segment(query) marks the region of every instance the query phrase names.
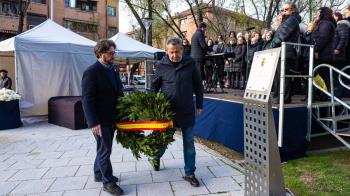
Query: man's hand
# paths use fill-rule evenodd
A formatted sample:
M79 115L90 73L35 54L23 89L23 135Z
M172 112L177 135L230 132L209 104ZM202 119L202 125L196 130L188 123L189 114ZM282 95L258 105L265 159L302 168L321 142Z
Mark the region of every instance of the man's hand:
M96 125L96 126L91 128L92 131L95 135L100 136L101 136L101 125L100 124Z
M197 108L196 113L197 116L201 115L202 112L204 110L200 108Z
M334 54L340 54L340 51L336 49L334 50Z

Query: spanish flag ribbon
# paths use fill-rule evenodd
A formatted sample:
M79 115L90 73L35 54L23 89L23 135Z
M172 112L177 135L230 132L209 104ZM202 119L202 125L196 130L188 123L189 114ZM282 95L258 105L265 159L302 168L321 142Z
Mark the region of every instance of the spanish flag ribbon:
M160 131L164 131L170 128L173 128L173 121L169 120L167 121L145 121L127 122L120 122L116 124L117 128L124 131L141 131L145 130Z

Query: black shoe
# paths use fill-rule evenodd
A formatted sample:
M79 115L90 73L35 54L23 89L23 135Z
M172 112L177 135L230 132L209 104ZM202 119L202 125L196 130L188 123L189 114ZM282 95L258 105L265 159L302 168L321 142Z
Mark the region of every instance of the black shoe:
M194 177L196 176L193 175L189 176L185 176L182 178L191 184L191 186L195 187L199 187L199 181Z
M94 181L97 182L102 182L102 177L100 176L94 176ZM117 177L113 176L114 182L118 182L119 180Z
M149 161L151 164L154 170L155 171L159 171L160 169L160 159L153 160L149 159Z
M123 190L117 185L115 184L117 183L111 182L113 183L108 183L103 185L103 190L113 195L118 196L123 194Z

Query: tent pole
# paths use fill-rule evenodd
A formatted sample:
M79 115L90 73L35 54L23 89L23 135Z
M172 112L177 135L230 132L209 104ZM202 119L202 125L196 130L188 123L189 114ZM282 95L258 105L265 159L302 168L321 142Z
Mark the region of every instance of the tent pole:
M14 55L15 69L15 80L16 90L15 88L16 92L17 94L18 92L18 88L19 90L18 85L18 72L17 59L16 50L14 50Z

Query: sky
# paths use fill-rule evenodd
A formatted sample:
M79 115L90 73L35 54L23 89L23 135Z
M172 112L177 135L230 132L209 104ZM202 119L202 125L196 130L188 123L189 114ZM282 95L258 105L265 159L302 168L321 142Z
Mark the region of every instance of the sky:
M129 10L129 9L125 3L121 1L120 0L119 11L119 31L124 33L129 32L132 30L132 24L138 25L136 20ZM188 8L185 4L176 4L176 6L174 5L171 5L173 13L174 12L179 12L183 11ZM173 1L173 3L172 4L178 3L177 1Z
M130 32L132 29L132 24L137 25L137 23L126 4L124 2L120 1L119 12L119 31L122 32ZM178 1L172 1L171 7L173 12L179 12L183 11L189 7L184 4L178 3ZM345 5L350 5L350 0L346 0L344 4Z

